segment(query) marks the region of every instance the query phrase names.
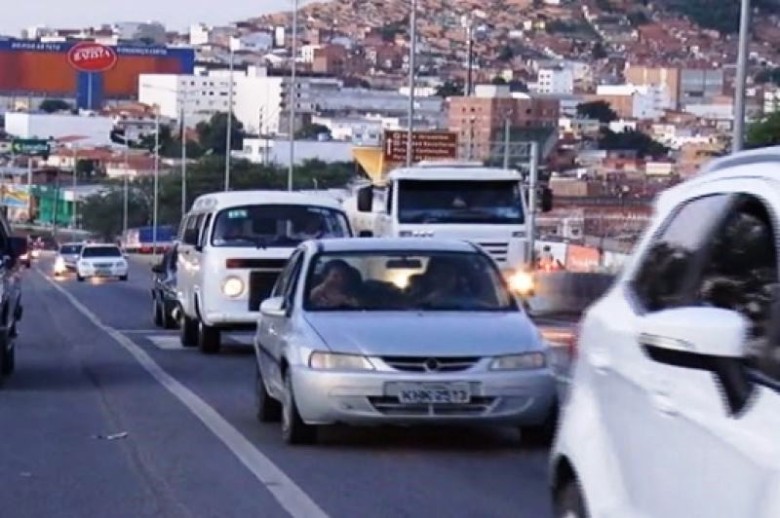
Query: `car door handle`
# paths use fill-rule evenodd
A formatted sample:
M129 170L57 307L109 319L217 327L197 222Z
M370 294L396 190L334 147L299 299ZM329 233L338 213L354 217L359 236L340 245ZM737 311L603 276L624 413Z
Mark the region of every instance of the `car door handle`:
M611 368L611 364L609 356L607 352L599 350L594 350L589 353L589 359L591 364L596 372L600 374L605 374L609 372Z

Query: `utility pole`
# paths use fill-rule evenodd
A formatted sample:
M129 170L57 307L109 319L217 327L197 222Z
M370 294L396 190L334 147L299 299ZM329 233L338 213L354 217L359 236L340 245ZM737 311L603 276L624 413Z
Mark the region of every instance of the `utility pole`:
M185 118L185 113L184 100L183 100L180 114L181 134L180 138L181 146L181 215L183 219L186 213L187 193L186 191L187 187L187 144Z
M75 231L78 227L77 198L78 174L78 166L77 150L74 146L73 151L73 163L72 186L72 226Z
M531 267L534 263L534 253L536 230L537 184L538 186L538 173L539 151L537 141L530 144L529 184L528 209L527 219L528 245L528 262Z
M732 151L735 152L742 150L744 144L744 140L746 111L745 107L746 101L746 90L749 38L750 32L749 27L751 6L749 0L741 0L741 6L738 53L736 76L734 108L734 118Z
M406 166L411 167L413 160L414 119L415 107L416 57L417 31L417 0L411 0L410 27L410 45L408 61L409 69L408 88L409 86L409 102L408 113L407 136Z
M296 111L298 99L297 93L297 61L298 19L298 0L293 0L292 26L291 57L291 61L290 86L288 95L289 115L289 159L287 185L288 191L293 191L293 186L295 159L295 131Z
M473 20L469 17L467 28L467 54L468 52L467 61L467 78L466 97L471 97L473 90Z
M156 258L157 254L157 241L158 219L159 191L159 173L160 121L160 113L159 106L155 106L155 142L154 165L153 209L152 252L153 257Z
M510 159L511 121L509 117L511 113L505 118L504 129L504 148L503 167L506 171L509 169Z
M123 238L125 237L128 229L129 209L129 141L125 140L124 159L125 172L123 176L123 222L122 226L123 230Z

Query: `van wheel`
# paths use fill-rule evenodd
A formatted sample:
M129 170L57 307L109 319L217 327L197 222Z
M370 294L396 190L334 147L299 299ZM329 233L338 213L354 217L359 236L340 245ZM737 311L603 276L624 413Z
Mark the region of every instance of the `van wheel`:
M215 354L219 352L221 345L221 340L220 331L216 328L207 325L201 321L198 326L198 345L201 351L206 354Z
M197 320L189 318L186 314L182 313L180 324L180 341L183 347L195 347L198 343L198 324Z
M557 518L589 518L584 499L577 480L569 480L556 494L554 504L554 516Z
M162 317L161 322L163 329L172 329L176 327L176 322L170 311L164 302L161 306L161 311Z
M77 275L77 281L80 282L84 282L85 278L82 276L78 274Z
M260 367L257 364L256 371L256 414L259 421L264 423L280 421L282 414L282 404L268 394Z

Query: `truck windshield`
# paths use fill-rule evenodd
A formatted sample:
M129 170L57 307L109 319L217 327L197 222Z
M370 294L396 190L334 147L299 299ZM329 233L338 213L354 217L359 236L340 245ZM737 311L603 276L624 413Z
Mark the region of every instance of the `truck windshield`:
M211 242L214 247L292 247L307 239L350 237L349 228L346 218L341 211L325 207L302 205L275 205L266 204L233 207L220 211L216 217Z
M398 184L398 223L471 223L520 224L524 223L521 189L518 181L449 181L427 180L400 180Z

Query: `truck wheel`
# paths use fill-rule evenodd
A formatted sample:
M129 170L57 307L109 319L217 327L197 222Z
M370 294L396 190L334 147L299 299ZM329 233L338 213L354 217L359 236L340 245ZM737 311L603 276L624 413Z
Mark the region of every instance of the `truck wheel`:
M216 328L207 325L200 320L198 330L198 345L201 351L206 354L215 354L219 352L221 345L221 340L220 331Z
M77 273L77 281L79 282L83 282L85 281L85 277L84 277Z
M183 347L193 347L198 345L198 324L197 320L189 318L186 314L182 313L180 323L180 341Z

